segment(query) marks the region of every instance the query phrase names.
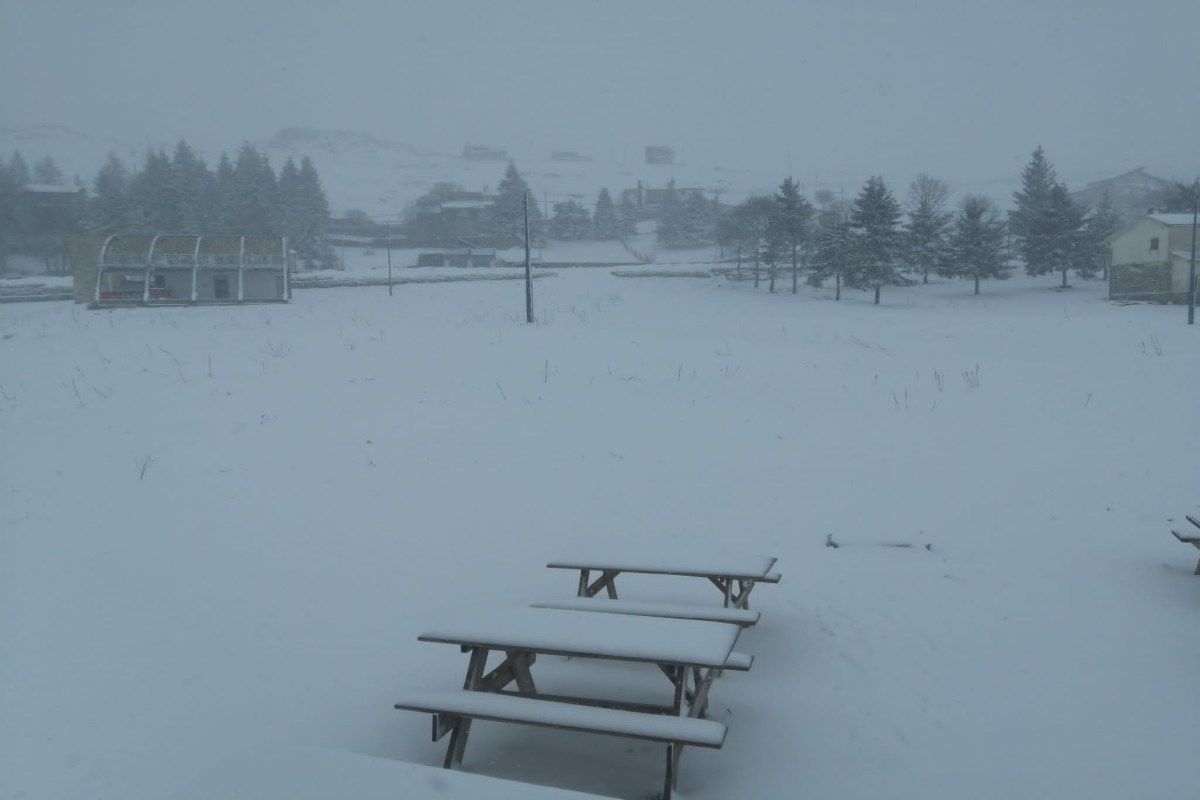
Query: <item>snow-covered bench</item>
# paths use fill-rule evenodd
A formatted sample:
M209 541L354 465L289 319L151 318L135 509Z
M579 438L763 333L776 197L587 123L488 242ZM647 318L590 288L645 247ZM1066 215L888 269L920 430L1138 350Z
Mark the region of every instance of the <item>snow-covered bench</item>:
M749 610L749 594L758 583L779 583L781 574L771 571L777 559L772 557L740 556L736 557L700 559L677 558L665 559L576 559L553 561L547 564L548 568L579 570L577 597L594 597L603 589L610 599L617 599L616 578L621 572L706 578L724 594L724 606ZM589 580L592 570L602 573L593 581Z
M421 800L603 800L595 795L445 770L389 759L310 748L294 748L247 753L219 761L211 765L170 796L174 800L231 800L236 797L251 800L396 800L401 797Z
M433 714L432 740L451 734L442 766L449 768L461 762L472 720L477 719L559 728L666 743L667 764L663 798L669 798L677 780L680 756L685 746L721 748L727 732L724 724L706 719L712 682L725 670L750 670L754 657L732 650L742 628L729 623L629 614L604 614L575 610L518 608L492 610L440 625L419 636L420 641L454 644L471 654L462 691L417 692L401 698L395 708ZM530 669L540 654L646 663L655 666L669 678L673 689L673 703L657 705L591 697L539 693ZM492 650L505 656L489 671L486 664Z
M1180 542L1191 544L1200 550L1200 521L1190 516L1185 517L1191 524L1197 528L1197 532L1191 533L1186 532L1172 531L1172 533ZM1198 560L1194 573L1196 575L1200 575L1200 560Z
M745 627L756 625L760 618L760 612L740 608L700 606L666 603L656 603L622 600L608 600L583 597L576 597L560 600L536 602L530 605L537 608L589 611L603 613L661 617L730 623Z

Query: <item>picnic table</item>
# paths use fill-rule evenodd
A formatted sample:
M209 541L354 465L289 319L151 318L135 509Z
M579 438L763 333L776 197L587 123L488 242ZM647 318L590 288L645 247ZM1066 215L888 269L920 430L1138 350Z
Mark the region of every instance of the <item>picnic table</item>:
M472 719L493 720L636 738L667 744L663 798L669 798L677 780L679 760L685 745L720 749L728 731L723 723L706 719L711 684L725 670L749 670L754 659L733 650L741 628L736 624L652 616L592 613L587 611L533 608L495 610L439 625L418 636L420 641L453 644L470 655L462 691L413 693L397 702L395 708L432 714L432 740L451 734L443 766L461 763ZM584 696L551 695L539 692L530 669L539 657L548 655L644 663L660 669L673 686L673 702L655 705ZM493 651L504 654L499 663L487 670L488 657Z
M547 564L548 568L578 570L577 597L593 597L604 589L610 599L617 599L616 578L621 572L706 578L723 594L725 607L749 610L749 596L754 587L761 583L779 583L782 575L772 571L777 559L773 557L734 556L720 559L709 558L701 559L674 558L664 559L574 559L554 561ZM592 571L601 573L594 581L590 578Z

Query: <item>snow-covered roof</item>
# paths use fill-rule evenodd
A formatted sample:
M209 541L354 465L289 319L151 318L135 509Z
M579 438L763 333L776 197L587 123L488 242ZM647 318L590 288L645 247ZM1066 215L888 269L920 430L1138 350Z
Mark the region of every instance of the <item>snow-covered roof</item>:
M1146 215L1151 219L1167 225L1192 225L1193 217L1191 213L1154 213Z
M1171 252L1171 256L1187 260L1191 260L1191 252L1188 250L1176 250ZM1198 254L1198 260L1200 260L1200 254Z
M448 209L489 208L492 204L490 201L482 200L450 200L444 201L440 204L442 209Z

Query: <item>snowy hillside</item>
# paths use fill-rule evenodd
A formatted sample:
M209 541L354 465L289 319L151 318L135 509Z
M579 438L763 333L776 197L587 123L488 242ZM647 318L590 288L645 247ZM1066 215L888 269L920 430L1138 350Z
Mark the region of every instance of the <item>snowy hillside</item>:
M1197 340L1178 307L1109 305L1098 282L1057 293L1051 278L991 284L975 299L965 281L890 289L881 308L856 291L838 304L823 289L773 295L706 279L619 279L599 269L563 271L536 284L537 326L524 326L520 282L468 283L298 292L292 305L88 311L64 302L0 307L0 508L0 799L162 800L220 769L227 759L268 748L312 747L439 764L427 717L391 709L402 687L450 688L464 667L458 648L416 642L416 635L445 614L573 595L573 576L542 568L547 559L601 544L622 552L736 549L779 556L784 582L755 591L763 622L741 639L755 666L714 685L712 716L730 726L722 751L687 751L679 791L684 798L957 800L1182 798L1195 796L1200 578L1190 575L1197 553L1169 536L1185 513L1200 514ZM657 745L483 722L475 726L464 765L468 771L642 800L663 770ZM580 679L660 702L670 691L655 670L539 659L533 671L543 691L568 691ZM711 587L633 575L622 597L711 603Z

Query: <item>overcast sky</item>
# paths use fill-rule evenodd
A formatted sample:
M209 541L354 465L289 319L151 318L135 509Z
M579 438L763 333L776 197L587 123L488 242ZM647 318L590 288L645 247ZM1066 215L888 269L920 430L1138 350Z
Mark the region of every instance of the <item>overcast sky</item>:
M897 3L683 2L301 2L18 2L0 0L0 127L51 123L134 142L188 138L206 148L230 147L293 125L349 129L439 150L458 151L466 140L511 148L570 148L602 153L658 142L674 144L683 156L735 167L770 162L804 175L823 170L906 175L922 169L952 178L977 180L1014 173L1040 142L1063 173L1103 172L1142 164L1181 171L1200 165L1200 2L901 2Z

